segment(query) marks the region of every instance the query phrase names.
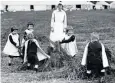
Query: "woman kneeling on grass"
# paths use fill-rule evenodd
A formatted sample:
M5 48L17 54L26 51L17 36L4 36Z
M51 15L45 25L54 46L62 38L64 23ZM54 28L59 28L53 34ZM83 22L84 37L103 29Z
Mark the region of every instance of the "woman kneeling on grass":
M13 58L15 57L19 57L20 56L19 51L18 47L19 49L19 36L17 32L18 29L14 28L11 28L11 32L8 36L7 42L4 48L3 53L9 55L9 64L7 65L11 66Z
M25 43L25 48L24 59L24 63L27 62L27 68L30 69L31 67L35 67L34 68L36 72L38 70L39 62L45 59L50 58L50 56L49 56L43 51L39 45L38 41L35 39L33 34L31 33L32 34L28 34L27 37L27 41Z
M76 38L73 31L73 27L70 26L66 28L66 30L65 35L63 39L60 43L62 48L64 49L67 54L73 57L76 55L77 55L78 51L76 42Z
M86 45L83 56L81 64L84 66L86 65L87 69L87 73L86 71L88 77L89 77L93 76L91 75L94 71L94 74L96 74L96 76L101 76L102 79L105 73L105 69L109 67L108 58L107 57L107 53L106 53L104 45L99 41L99 36L96 32L94 33L95 32L91 33L91 41Z

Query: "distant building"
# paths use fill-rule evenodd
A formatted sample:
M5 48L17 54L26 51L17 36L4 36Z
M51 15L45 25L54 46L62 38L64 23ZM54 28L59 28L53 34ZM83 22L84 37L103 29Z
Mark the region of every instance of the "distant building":
M42 11L49 10L53 10L57 8L57 4L60 2L56 1L27 1L29 2L25 1L21 2L22 1L2 1L2 7L3 5L2 10L3 10L7 12L8 11ZM103 1L99 1L95 4L89 1L63 1L62 3L64 6L64 10L68 11L67 10L73 11L71 10L85 10L100 9L107 9L109 8L109 4L108 3ZM113 7L112 4L114 3L111 3L111 7Z
M109 9L109 4L107 2L103 1L100 1L96 3L95 6L96 9Z
M3 1L2 3L2 7L3 6L5 11L35 11L33 10L37 11L42 10L46 10L46 5L45 5L40 2L30 1L31 2L27 1L29 2L24 1L26 2L22 1L24 2L18 1Z
M94 8L93 7L94 4L90 2L86 1L84 1L76 3L76 9L86 10L90 10Z
M63 1L64 9L65 10L71 10L69 11L76 10L89 10L93 9L93 6L94 4L90 2L86 1L65 1L64 3Z
M115 9L115 1L113 1L110 5L111 10L112 9Z

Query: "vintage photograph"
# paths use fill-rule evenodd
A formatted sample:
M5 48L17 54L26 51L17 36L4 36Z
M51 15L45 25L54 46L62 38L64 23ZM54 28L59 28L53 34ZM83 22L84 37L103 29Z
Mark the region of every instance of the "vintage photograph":
M115 1L77 1L67 0L69 1L61 0L54 0L50 1L45 0L37 1L12 1L6 0L8 1L1 1L0 9L1 13L1 71L1 83L115 83Z

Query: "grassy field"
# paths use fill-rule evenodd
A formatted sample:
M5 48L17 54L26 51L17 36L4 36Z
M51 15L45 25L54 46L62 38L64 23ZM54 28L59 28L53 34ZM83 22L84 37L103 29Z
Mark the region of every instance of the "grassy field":
M100 37L100 39L111 51L113 56L114 55L115 57L115 10L99 10L93 11L95 10L87 11L84 10L80 11L67 11L68 25L69 25L73 26L76 37L77 47L78 45L78 52L79 50L78 56L75 57L75 59L77 59L79 63L75 63L78 64L80 63L84 48L86 44L86 43L89 39L89 34L94 31L95 32L99 33ZM39 72L37 73L31 70L19 71L17 69L21 64L21 59L16 58L16 59L13 60L14 64L13 65L9 67L8 64L8 57L5 56L7 55L1 54L1 65L2 83L98 83L96 79L94 79L89 82L88 80L84 80L79 78L72 77L75 71L70 72L71 75L70 75L65 78L62 75L62 71L66 70L67 67L63 66L65 67L59 69L55 69L51 71L43 72ZM42 47L45 52L46 52L46 49L49 44L49 43L46 37L49 37L50 31L50 23L51 15L52 11L38 11L36 12L11 12L5 13L1 15L1 50L3 50L3 48L7 40L7 37L10 32L10 28L13 26L15 26L20 29L19 30L20 35L23 35L23 32L26 28L26 24L29 22L33 22L35 25L35 29L34 27L35 32L35 36L36 35L41 47ZM115 75L111 74L113 75L106 75L105 79L107 83L115 83L115 79L114 77ZM115 68L115 66L111 66L114 68Z

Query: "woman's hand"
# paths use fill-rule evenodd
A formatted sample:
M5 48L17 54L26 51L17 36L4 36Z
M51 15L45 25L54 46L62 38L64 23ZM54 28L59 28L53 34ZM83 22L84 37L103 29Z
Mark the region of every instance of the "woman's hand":
M52 27L51 26L51 31L54 32L54 28Z
M66 29L64 27L63 32L66 32Z

